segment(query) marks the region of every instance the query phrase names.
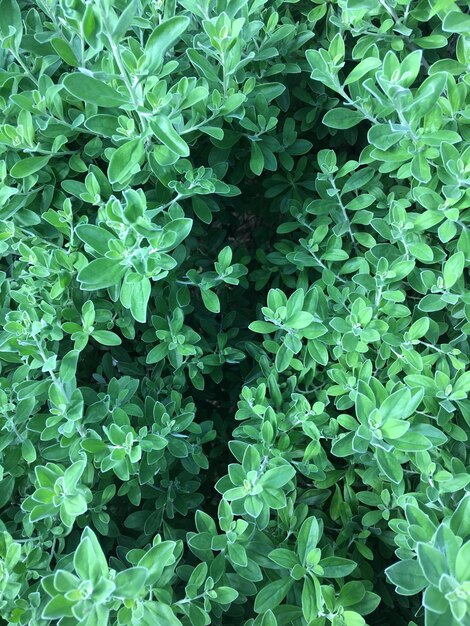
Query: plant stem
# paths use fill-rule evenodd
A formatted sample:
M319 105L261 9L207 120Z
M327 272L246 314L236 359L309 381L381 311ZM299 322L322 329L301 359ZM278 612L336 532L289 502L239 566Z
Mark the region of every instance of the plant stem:
M147 121L144 116L137 109L142 106L142 102L140 102L139 98L135 91L123 62L120 51L119 46L115 44L110 34L108 34L108 38L113 56L119 69L122 78L128 90L134 105L136 109L136 113L140 121L141 129L145 135L147 128Z

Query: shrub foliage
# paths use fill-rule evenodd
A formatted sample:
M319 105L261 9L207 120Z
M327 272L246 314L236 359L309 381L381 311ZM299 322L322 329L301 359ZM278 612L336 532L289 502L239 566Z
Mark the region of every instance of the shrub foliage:
M464 277L470 256L469 215L470 158L468 114L470 18L463 1L441 0L0 0L0 250L0 364L0 615L5 625L59 626L257 626L470 625L469 374L467 367L470 300Z

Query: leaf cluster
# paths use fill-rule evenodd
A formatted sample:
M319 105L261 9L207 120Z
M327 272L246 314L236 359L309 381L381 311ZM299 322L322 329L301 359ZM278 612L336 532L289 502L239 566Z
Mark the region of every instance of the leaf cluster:
M385 626L470 626L469 330L470 192L469 102L470 16L462 0L0 0L0 620L9 626Z

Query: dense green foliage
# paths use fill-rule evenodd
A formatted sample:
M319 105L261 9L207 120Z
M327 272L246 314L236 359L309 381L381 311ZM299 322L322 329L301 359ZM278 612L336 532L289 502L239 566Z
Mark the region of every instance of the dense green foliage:
M122 626L470 626L470 518L468 333L470 329L470 298L465 282L470 255L470 133L469 118L470 15L458 0L231 0L0 0L0 326L0 622L7 625Z

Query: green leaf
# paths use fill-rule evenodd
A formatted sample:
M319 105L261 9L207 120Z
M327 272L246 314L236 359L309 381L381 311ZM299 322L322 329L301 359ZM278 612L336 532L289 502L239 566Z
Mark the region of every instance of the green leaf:
M10 171L10 175L15 178L24 178L37 172L43 169L48 163L51 157L52 156L34 156L32 157L28 157L16 162L13 166Z
M68 43L64 38L56 37L51 40L51 44L58 55L63 60L69 65L73 67L79 67L79 62L74 52Z
M411 243L409 246L409 250L413 256L415 256L419 260L423 262L432 262L434 257L431 247L424 243L420 242L421 243Z
M451 517L450 522L450 527L455 534L462 537L467 537L470 533L470 495L466 495L460 502Z
M75 605L75 601L69 600L63 596L57 595L49 600L44 608L42 613L42 617L46 619L53 619L51 620L59 619L65 617L72 617L73 615L71 608Z
M422 62L423 54L422 50L417 49L406 56L400 64L400 84L406 87L408 87L413 84L419 74Z
M123 36L131 26L137 16L136 4L136 0L131 0L122 12L119 18L116 23L113 27L113 31L112 35L115 42L119 43Z
M84 123L85 127L93 132L107 137L111 137L116 134L117 129L119 125L119 121L117 116L105 114L96 114L98 115L93 115L87 118Z
M266 334L274 332L278 330L278 327L274 324L270 322L259 321L255 321L249 325L249 329L253 331L253 332Z
M173 220L165 225L163 229L165 236L165 245L159 247L159 251L168 251L173 249L179 245L190 234L193 223L192 219L188 218L182 218L182 217Z
M189 18L185 16L175 16L160 23L153 31L150 35L145 46L143 63L140 71L151 74L159 70L163 62L164 57L166 53L179 39L188 27L190 22Z
M339 594L338 601L343 607L347 607L352 606L359 603L365 596L366 592L363 583L356 581L350 581L344 585L341 589Z
M311 516L304 521L301 526L297 541L297 551L302 564L307 565L307 555L317 547L321 535L321 531L319 523L316 517Z
M118 284L126 272L126 268L120 264L118 260L104 258L100 258L92 261L79 272L77 279L81 284L82 289L91 291L114 286Z
M139 567L144 567L147 571L148 584L155 584L159 579L165 567L175 561L174 556L175 546L175 542L171 541L162 541L162 542L150 548L141 558L138 563Z
M375 69L381 65L380 59L372 57L364 58L349 74L344 82L344 85L348 85L352 83L356 82L362 78L368 73Z
M113 332L104 330L97 330L92 332L91 336L99 343L103 345L109 346L113 346L120 345L122 342L121 338Z
M276 354L275 363L276 369L278 372L282 372L286 370L290 365L294 354L292 350L285 346L285 344L282 344Z
M116 90L106 83L87 75L76 72L65 76L63 81L63 85L68 92L75 97L86 102L94 104L98 106L109 108L116 107L129 102L129 98Z
M366 621L361 615L356 612L352 611L344 611L343 616L345 626L366 626Z
M152 621L149 623L156 624L165 624L165 626L182 626L182 623L176 616L173 612L170 606L161 602L153 602L151 608Z
M29 464L33 463L37 457L37 453L35 448L33 444L29 439L25 439L21 444L21 454L24 460Z
M274 615L271 610L270 610L265 613L261 622L261 626L278 626L278 623L275 616Z
M77 461L71 465L67 468L64 474L64 486L65 492L69 494L73 494L76 489L78 483L84 471L86 466L86 462L82 461Z
M284 548L280 548L272 551L268 555L271 560L282 567L289 569L293 567L298 563L298 559L294 552Z
M345 558L332 556L322 559L319 564L323 569L323 576L327 578L341 578L346 576L356 569L357 565L355 562Z
M130 300L130 308L132 315L137 322L146 323L148 304L151 292L151 281L146 277L141 276L139 280L133 283L132 288L132 292Z
M301 600L303 618L309 623L318 616L319 608L321 608L317 606L315 588L314 584L310 578L305 577L303 584Z
M0 0L0 13L1 17L0 24L0 35L2 39L7 38L10 33L10 27L14 33L13 40L14 49L18 50L21 43L23 31L23 22L20 8L16 0Z
M421 311L429 313L441 310L446 307L446 303L439 294L428 294L419 302L418 307Z
M417 408L422 398L422 394L419 390L412 394L408 388L402 387L384 400L380 407L380 413L384 421L391 419L404 419L410 416Z
M104 554L94 533L89 528L85 528L80 542L74 553L73 562L75 570L82 580L90 580L94 585L98 582L102 576L107 575L108 571L107 563Z
M397 592L402 595L412 596L421 591L427 584L427 582L423 575L420 565L416 560L407 559L394 564L385 570L386 575L390 582L397 587Z
M444 72L438 72L428 77L420 86L416 93L416 96L412 108L413 115L417 117L421 117L430 111L435 105L440 95L446 84L447 78L447 74Z
M147 355L146 359L146 363L151 364L157 363L163 359L168 353L168 349L167 345L162 343L152 348Z
M270 489L275 489L283 487L286 484L295 476L295 471L293 467L289 465L282 465L271 469L265 472L260 479L258 483Z
M108 178L112 185L116 183L123 184L127 183L133 174L137 173L140 169L140 165L145 153L144 144L141 138L138 137L122 145L114 151L111 157L108 168Z
M175 130L169 119L163 115L158 115L150 121L150 126L157 139L176 155L183 157L189 156L190 152L189 147L187 144Z
M353 452L352 442L353 438L353 433L345 433L338 436L333 442L331 450L332 454L340 458L350 456Z
M290 328L299 330L308 327L312 322L314 318L312 314L305 311L299 311L291 316L285 323Z
M331 128L338 129L348 129L353 127L360 123L364 118L360 112L340 107L328 111L323 118L323 124Z
M411 172L416 179L421 182L426 183L430 181L432 176L430 166L424 154L420 153L413 157L411 164ZM418 258L420 258L417 254Z
M443 271L444 285L449 290L457 281L463 273L465 265L465 256L463 252L459 251L454 254L445 262Z
M419 542L416 547L420 566L423 574L429 583L438 587L442 575L448 573L448 568L444 554L434 547L425 543Z
M69 382L75 378L78 360L80 354L78 350L70 350L62 359L59 372L60 378L63 382Z
M403 479L403 469L395 456L386 452L381 448L376 448L375 451L376 458L380 469L390 481L396 484L400 484Z
M422 317L413 323L408 332L411 340L419 339L424 336L425 336L429 329L430 325L430 319L427 317Z
M470 541L467 541L460 549L457 555L455 566L455 574L457 578L460 582L468 582L470 579Z
M221 604L229 604L233 602L237 598L239 594L236 590L225 586L220 587L216 587L214 590L217 596L214 601Z
M264 168L265 162L263 153L258 143L256 142L252 142L251 145L250 168L253 173L258 176L262 173Z
M114 579L115 589L113 592L113 596L123 599L136 599L143 590L147 577L148 572L146 568L142 567L133 567L119 572Z
M104 256L109 251L109 242L117 239L112 233L105 229L91 224L81 224L76 227L75 231L78 237L86 244L99 254Z
M368 132L368 141L380 150L387 150L400 141L404 136L404 132L398 129L393 129L389 124L376 124L370 128Z
M255 599L255 603L254 608L256 613L263 613L278 606L283 601L290 589L294 581L288 576L272 582L268 584L260 590Z
M213 313L220 313L220 302L217 294L209 289L201 289L201 296L203 301L206 308Z
M462 34L468 36L470 35L470 16L467 14L462 12L455 6L456 10L451 11L446 14L442 23L442 29L447 32L456 33Z
M404 435L408 430L410 426L410 423L403 420L395 419L392 418L387 420L387 421L380 429L382 433L386 438L393 439L398 439Z

